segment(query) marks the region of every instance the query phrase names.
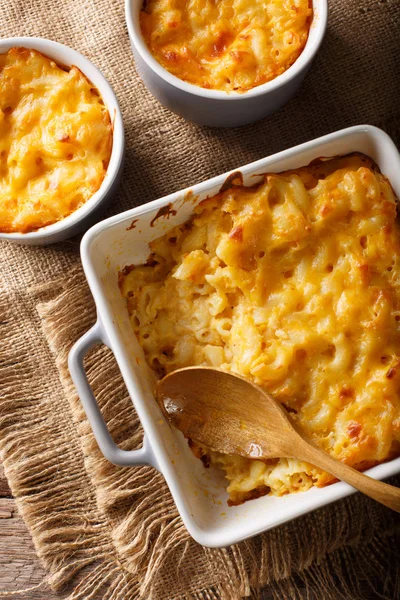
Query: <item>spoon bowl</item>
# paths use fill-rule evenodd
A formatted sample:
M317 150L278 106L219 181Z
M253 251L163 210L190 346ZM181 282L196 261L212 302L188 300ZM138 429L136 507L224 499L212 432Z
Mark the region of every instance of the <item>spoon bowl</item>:
M400 489L382 482L375 480L332 457L307 438L279 403L264 389L241 376L208 367L190 367L172 372L157 383L156 398L167 419L189 439L206 448L226 454L236 454L252 459L263 460L282 457L296 458L314 465L345 481L360 491L396 511L400 513Z

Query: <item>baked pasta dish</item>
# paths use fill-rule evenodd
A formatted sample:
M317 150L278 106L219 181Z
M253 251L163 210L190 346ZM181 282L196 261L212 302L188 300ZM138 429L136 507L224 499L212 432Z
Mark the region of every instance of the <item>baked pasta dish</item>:
M311 0L293 0L286 2L279 0L266 0L262 2L253 0L145 0L140 15L140 24L143 37L151 53L160 64L175 76L192 84L211 89L243 92L273 79L288 69L300 55L306 44L312 17Z
M0 56L0 231L10 233L17 232L26 233L54 223L64 218L80 207L99 189L107 170L112 148L112 128L109 114L97 90L77 67L65 69L33 49L15 48Z
M126 267L119 275L120 290L126 299L133 329L149 364L160 377L176 369L192 365L209 365L240 374L268 390L283 406L307 436L334 457L360 470L400 455L400 230L396 215L396 199L390 184L370 159L362 155L349 155L278 174L264 174L262 184L245 188L239 181L198 205L192 218L151 243L151 254L146 265ZM295 459L279 458L263 461L221 454L194 446L196 455L224 470L229 483L230 505L268 493L281 495L331 483L335 478L315 467Z

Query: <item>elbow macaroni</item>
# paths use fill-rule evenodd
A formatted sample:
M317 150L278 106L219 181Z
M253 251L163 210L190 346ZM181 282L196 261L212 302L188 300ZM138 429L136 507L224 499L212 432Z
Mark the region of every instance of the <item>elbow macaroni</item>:
M105 176L112 149L112 128L109 114L97 90L74 65L67 71L57 66L55 62L34 50L22 48L13 48L0 57L0 232L30 232L63 219L82 205L98 190Z
M300 55L307 41L312 14L309 0L293 0L286 2L279 0L268 0L264 2L248 0L146 0L140 14L141 31L148 48L159 63L178 78L205 88L243 92L273 79L288 69Z
M126 299L133 327L149 364L160 376L186 365L209 365L239 373L266 388L283 405L307 435L333 456L361 470L400 454L400 232L396 217L396 200L390 185L366 156L351 155L280 174L266 174L262 183L254 187L235 186L201 202L191 220L152 242L149 264L125 269L120 275L120 289ZM279 495L332 483L333 477L300 460L279 458L265 462L225 455L195 447L196 454L225 469L231 505L267 493Z

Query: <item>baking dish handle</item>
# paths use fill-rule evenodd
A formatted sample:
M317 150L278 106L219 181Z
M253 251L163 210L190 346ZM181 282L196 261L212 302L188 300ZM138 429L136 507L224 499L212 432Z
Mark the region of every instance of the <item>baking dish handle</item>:
M143 439L143 445L141 449L128 451L123 450L116 445L112 438L99 408L91 387L87 378L83 363L85 356L92 347L99 343L103 343L108 346L101 323L97 321L95 325L80 338L71 349L68 359L68 364L70 373L99 447L104 456L112 463L119 466L138 466L149 465L158 469L157 463L151 448L148 443L145 435Z

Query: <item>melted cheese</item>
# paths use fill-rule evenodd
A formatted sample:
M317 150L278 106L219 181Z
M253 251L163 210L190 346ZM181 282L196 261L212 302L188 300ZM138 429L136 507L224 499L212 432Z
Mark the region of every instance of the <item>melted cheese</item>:
M58 221L73 212L89 199L99 188L104 178L110 157L112 144L112 128L109 114L97 90L75 66L66 71L57 66L55 62L33 50L15 48L0 57L0 232L29 232Z
M354 155L279 174L267 174L257 187L234 186L199 204L192 220L152 242L149 265L128 268L120 274L121 290L126 299L134 330L150 366L161 376L178 368L193 365L208 365L239 373L264 387L283 405L305 433L331 455L360 470L400 454L400 230L396 215L396 200L390 185L366 157ZM278 459L264 462L197 449L197 455L207 454L211 462L223 468L229 481L231 504L269 492L278 495L328 484L333 478L319 469L295 459Z
M312 14L309 0L263 0L146 0L140 15L141 30L146 44L157 61L170 72L181 79L204 88L243 92L273 79L288 69L300 55L307 41Z

